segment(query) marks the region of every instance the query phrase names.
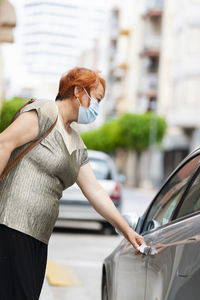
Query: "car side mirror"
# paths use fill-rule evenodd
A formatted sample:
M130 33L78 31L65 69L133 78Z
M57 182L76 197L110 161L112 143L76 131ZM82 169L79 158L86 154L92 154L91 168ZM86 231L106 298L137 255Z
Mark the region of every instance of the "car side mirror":
M127 222L132 229L135 230L138 220L138 216L134 213L126 213L121 216L127 221ZM115 230L118 234L123 236L123 234L120 230L119 231L116 227Z
M150 231L155 229L161 226L160 223L153 219L149 221L147 225L147 231Z

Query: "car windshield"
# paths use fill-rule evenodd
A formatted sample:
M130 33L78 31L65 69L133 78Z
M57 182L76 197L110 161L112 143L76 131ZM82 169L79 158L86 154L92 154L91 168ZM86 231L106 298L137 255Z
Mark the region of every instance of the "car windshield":
M92 168L95 175L98 180L111 180L111 172L109 168L108 163L107 161L101 159L89 158L90 163Z

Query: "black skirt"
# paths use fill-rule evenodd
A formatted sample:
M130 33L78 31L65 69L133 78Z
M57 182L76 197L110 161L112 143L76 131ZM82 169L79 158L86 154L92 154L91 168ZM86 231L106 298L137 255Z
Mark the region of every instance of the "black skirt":
M0 223L0 300L38 300L39 298L43 283L45 274L47 258L47 251L48 245L26 234L14 229L8 227Z

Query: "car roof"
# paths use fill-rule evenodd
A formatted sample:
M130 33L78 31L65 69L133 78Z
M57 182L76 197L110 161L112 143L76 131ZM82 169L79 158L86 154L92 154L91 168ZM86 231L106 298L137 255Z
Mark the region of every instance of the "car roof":
M88 154L89 158L90 158L102 159L107 160L112 158L107 154L101 151L92 150L88 150Z
M177 166L170 174L165 183L166 183L171 176L183 165L189 160L196 156L200 154L200 148L197 148L195 149L186 156Z
M195 155L200 153L200 147L199 147L195 149L188 155L188 157L194 155L195 153Z

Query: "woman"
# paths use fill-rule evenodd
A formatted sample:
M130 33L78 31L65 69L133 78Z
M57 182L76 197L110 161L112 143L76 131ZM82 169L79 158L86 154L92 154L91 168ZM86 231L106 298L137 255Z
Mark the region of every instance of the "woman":
M35 300L39 298L44 278L47 258L47 252L48 242L58 215L58 206L63 190L77 182L83 193L96 210L100 214L123 233L127 240L137 249L144 241L127 223L120 214L107 194L96 179L88 161L87 150L81 138L70 126L73 121L84 124L94 121L98 113L98 107L105 93L105 80L100 77L99 73L85 68L74 68L61 78L56 101L38 100L26 106L17 114L13 123L0 134L0 174L28 144L44 135L52 125L58 116L56 125L49 135L22 158L0 181L0 189L1 193L0 206L0 299Z

